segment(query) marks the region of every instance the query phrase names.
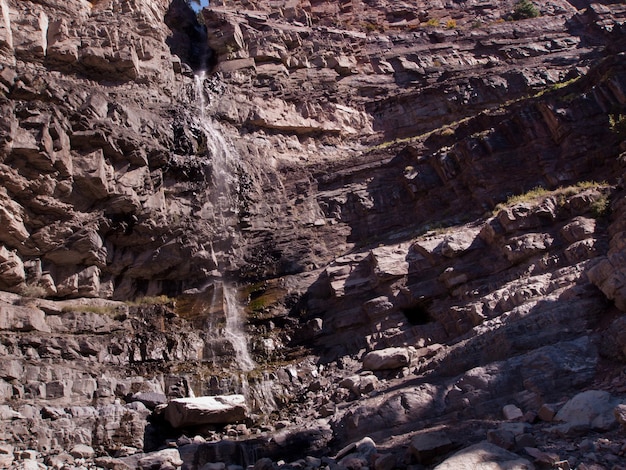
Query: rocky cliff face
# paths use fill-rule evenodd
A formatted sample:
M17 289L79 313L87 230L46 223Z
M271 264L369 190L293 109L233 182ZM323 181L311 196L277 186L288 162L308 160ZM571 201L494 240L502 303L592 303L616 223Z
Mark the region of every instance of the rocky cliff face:
M537 1L531 18L521 19L516 2L261 1L213 2L197 16L184 0L83 1L0 0L0 225L0 421L0 460L5 466L185 468L256 464L259 469L309 456L288 468L371 467L461 468L476 459L560 468L618 468L623 457L623 365L626 358L624 264L624 158L626 150L626 8L622 2ZM199 422L166 402L194 395L243 395L247 404L220 421ZM446 463L442 461L461 447L470 449Z

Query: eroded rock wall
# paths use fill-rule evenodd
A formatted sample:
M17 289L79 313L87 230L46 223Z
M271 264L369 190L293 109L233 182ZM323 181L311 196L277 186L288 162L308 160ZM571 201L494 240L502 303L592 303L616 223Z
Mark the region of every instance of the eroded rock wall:
M583 429L606 432L593 462L571 442L570 428L548 429L562 402L585 388L602 388L610 406L624 398L619 373L625 357L623 270L623 188L626 93L624 6L621 2L536 1L540 17L511 21L516 2L259 1L215 2L197 18L184 1L0 1L0 136L0 289L6 292L0 301L2 462L34 458L57 468L82 457L106 467L201 467L208 462L253 464L242 448L254 448L256 458L297 459L305 448L311 469L337 463L318 459L333 445L347 468L434 465L450 451L485 439L518 453L499 458L552 459L533 447L575 453L576 462L609 464L624 453L610 442L620 437L613 421L601 419ZM161 407L167 400L194 394L244 393L254 414L237 426L189 427L196 438L183 437L162 419ZM244 340L256 364L244 374L226 326L226 288L232 288L244 314ZM368 435L390 453L384 465L373 462L372 439L339 449ZM157 295L138 305L118 301ZM495 455L491 444L475 448Z

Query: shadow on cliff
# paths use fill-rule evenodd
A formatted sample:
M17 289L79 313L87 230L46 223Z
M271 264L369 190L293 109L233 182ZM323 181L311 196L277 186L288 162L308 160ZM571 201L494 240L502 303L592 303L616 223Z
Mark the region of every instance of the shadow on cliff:
M579 64L593 64L602 59L605 47L615 52L620 52L620 44L624 45L623 25L617 23L612 30L604 27L601 9L588 8L591 3L584 0L569 0L577 10L560 28L556 17L547 32L542 18L537 18L538 23L534 30L530 26L534 19L523 22L512 21L472 27L471 34L460 30L444 32L442 27L416 33L416 38L422 48L419 52L408 50L404 56L388 59L397 86L403 91L394 96L370 103L368 111L373 118L373 128L384 135L385 141L415 137L491 109L497 109L502 103L524 98L536 92L538 85L548 87L554 83L552 76L575 78L579 72L575 67ZM570 36L575 47L558 45L544 49L545 40L542 36L556 33ZM440 52L441 43L457 47L461 52L472 43L471 57ZM544 74L528 71L540 65ZM518 43L522 37L524 44Z
M347 240L361 246L374 245L383 241L409 239L429 229L455 225L476 219L513 195L522 194L536 187L553 189L586 180L610 179L615 158L620 152L616 137L608 124L611 116L623 112L623 94L626 87L626 72L621 55L611 54L581 78L561 87L554 87L518 102L513 102L497 113L482 113L445 132L436 133L421 141L405 143L390 160L381 165L371 164L367 172L359 171L347 179L345 170L334 177L319 181L319 190L332 192L349 184L345 198L339 209L332 207L327 217L333 217L334 212L341 212L341 220L352 229Z
M482 332L477 331L453 342L439 355L418 365L414 376L404 378L393 377L390 371L373 372L380 378L387 381L391 386L361 402L332 426L338 438L352 440L368 436L379 442L392 436L429 428L439 423L487 419L500 419L503 405L513 403L523 409L538 410L541 405L573 393L590 384L598 371L599 357L595 338L590 335L590 330L598 327L607 308L606 300L597 292L589 298L554 299L539 302L522 318L514 318L513 314L499 324ZM457 434L455 429L447 428L464 446L485 438L484 434L474 436Z
M208 47L206 27L199 22L197 15L185 0L173 0L170 5L164 19L165 24L169 27L172 33L166 40L172 54L178 56L187 68L187 72L209 69L215 64L216 59L212 50Z

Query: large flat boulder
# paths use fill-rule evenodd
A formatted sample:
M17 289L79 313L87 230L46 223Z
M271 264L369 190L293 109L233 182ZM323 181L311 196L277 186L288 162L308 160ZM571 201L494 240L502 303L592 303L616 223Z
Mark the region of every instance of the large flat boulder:
M411 353L410 349L402 347L394 347L380 350L372 351L365 355L363 359L363 369L372 371L381 370L398 369L410 365Z
M25 332L31 331L50 332L50 328L46 321L46 317L43 311L38 309L25 306L11 305L0 302L0 330L20 331Z
M493 444L484 441L461 450L445 460L445 461L435 467L435 470L489 470L493 469L522 470L531 470L535 468L532 463L516 454L503 449Z
M245 419L248 411L243 395L227 395L225 396L207 396L191 398L185 398L175 399L169 402L165 410L165 419L175 428L208 424L225 424L237 422Z

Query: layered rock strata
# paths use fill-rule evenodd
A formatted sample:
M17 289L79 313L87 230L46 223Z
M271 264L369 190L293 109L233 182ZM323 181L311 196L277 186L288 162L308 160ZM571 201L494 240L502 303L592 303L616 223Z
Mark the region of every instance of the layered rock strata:
M0 0L0 137L0 422L0 462L6 467L95 465L104 468L224 468L228 465L295 468L456 468L483 460L528 468L532 465L617 468L626 451L620 444L624 389L620 374L626 355L623 243L626 91L624 5L618 2L536 1L539 17L513 21L514 2L262 1L214 2L197 17L184 1L54 1ZM243 347L228 334L229 308L238 303L245 315ZM206 400L192 395L220 397L235 402L228 417L210 418ZM242 364L241 346L253 356Z

